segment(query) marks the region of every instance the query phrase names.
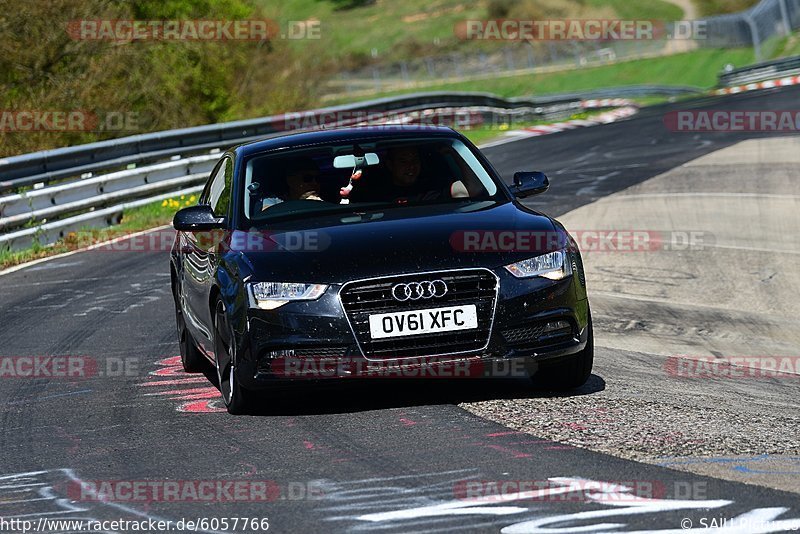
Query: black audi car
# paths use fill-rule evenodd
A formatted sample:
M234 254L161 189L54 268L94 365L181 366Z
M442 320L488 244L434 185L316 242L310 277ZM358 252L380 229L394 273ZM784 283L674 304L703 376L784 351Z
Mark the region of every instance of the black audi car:
M281 381L309 378L308 369L327 370L315 378L356 376L379 366L405 369L440 368L466 363L519 363L540 385L553 390L580 387L589 378L593 360L592 326L581 257L574 242L558 221L524 206L519 199L544 192L550 184L541 172L517 172L509 187L472 142L447 127L388 127L351 128L292 134L237 146L222 154L195 206L180 210L173 219L177 234L171 257L171 275L183 367L188 372L200 372L209 361L215 366L223 399L231 414L246 411L256 392Z

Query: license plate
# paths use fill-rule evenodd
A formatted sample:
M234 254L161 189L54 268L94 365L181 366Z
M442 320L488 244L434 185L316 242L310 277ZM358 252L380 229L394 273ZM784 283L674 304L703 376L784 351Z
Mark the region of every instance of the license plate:
M369 321L371 338L375 339L444 332L474 329L478 327L476 305L457 306L369 315Z

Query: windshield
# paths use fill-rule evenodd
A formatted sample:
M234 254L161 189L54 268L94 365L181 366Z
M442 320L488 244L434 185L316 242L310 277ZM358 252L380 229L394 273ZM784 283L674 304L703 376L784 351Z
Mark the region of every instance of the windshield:
M253 222L355 211L373 208L387 209L418 205L451 203L455 205L498 199L499 191L497 185L471 150L458 139L410 139L334 144L255 156L247 161L245 167L244 207L246 218Z

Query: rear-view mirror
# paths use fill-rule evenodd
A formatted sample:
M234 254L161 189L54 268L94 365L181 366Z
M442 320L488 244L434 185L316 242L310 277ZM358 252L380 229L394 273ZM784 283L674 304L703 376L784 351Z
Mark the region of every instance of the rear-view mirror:
M378 155L374 153L367 153L363 156L347 155L343 155L335 157L333 163L334 168L341 169L349 168L350 169L361 169L367 166L377 165L380 161Z

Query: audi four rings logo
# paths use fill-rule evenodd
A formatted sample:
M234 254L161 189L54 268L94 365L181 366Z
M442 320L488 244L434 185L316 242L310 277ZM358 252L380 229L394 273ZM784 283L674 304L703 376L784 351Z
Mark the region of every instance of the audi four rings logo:
M447 284L442 280L436 280L432 281L427 281L395 284L392 288L392 295L394 299L401 302L411 300L415 300L437 298L444 296L448 291Z

